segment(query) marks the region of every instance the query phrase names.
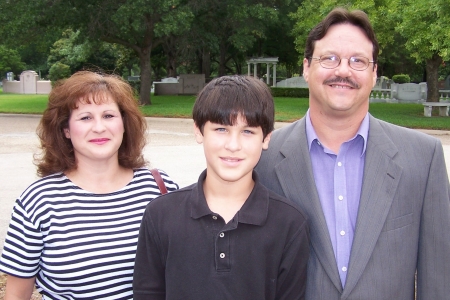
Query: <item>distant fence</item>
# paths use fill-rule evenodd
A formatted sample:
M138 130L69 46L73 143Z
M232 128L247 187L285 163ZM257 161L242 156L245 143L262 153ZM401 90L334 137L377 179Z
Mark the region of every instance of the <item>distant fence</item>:
M369 100L371 102L402 103L421 103L426 102L427 98L427 88L426 83L415 84L413 83L406 83L404 84L392 84L390 89L376 88L372 89ZM450 90L439 90L439 102L450 102Z

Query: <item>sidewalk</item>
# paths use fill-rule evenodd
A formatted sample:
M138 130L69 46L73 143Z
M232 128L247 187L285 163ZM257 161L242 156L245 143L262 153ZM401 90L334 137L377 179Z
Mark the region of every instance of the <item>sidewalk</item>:
M35 167L32 162L34 153L38 151L38 140L35 133L36 127L40 119L41 115L18 115L0 114L0 239L0 249L2 249L14 201L27 186L37 179ZM195 142L193 131L193 121L189 119L147 118L149 137L149 143L144 152L146 159L150 162L152 167L156 167L165 171L181 188L197 181L198 176L206 166L202 146ZM442 140L447 164L447 169L450 175L450 131L422 130L426 133L437 137ZM276 128L283 127L287 123L277 123Z

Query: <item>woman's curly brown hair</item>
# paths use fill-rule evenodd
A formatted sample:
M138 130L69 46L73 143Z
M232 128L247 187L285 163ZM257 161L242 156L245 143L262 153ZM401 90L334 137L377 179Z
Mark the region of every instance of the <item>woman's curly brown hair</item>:
M142 151L146 144L146 135L147 123L139 109L132 87L118 76L94 73L89 71L79 71L53 88L49 96L48 105L37 128L37 134L40 140L42 153L34 159L37 166L37 174L42 177L59 172L64 172L76 169L77 167L71 140L66 138L63 129L68 128L68 124L71 113L79 103L92 103L99 104L106 100L109 95L118 106L122 117L125 130L122 143L118 151L119 166L133 169L145 166L146 164Z

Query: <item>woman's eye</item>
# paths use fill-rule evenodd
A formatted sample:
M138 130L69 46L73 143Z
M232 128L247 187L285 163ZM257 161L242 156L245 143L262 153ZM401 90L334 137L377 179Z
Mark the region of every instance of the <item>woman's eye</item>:
M82 116L80 120L88 120L91 118L88 116L84 116L83 118Z

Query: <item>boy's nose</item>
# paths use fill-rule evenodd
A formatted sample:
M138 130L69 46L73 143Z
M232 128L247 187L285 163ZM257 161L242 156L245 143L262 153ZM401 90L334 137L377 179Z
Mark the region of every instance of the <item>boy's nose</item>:
M232 151L237 151L241 149L241 144L239 138L239 136L234 134L231 134L228 139L226 145L225 145L227 150Z

